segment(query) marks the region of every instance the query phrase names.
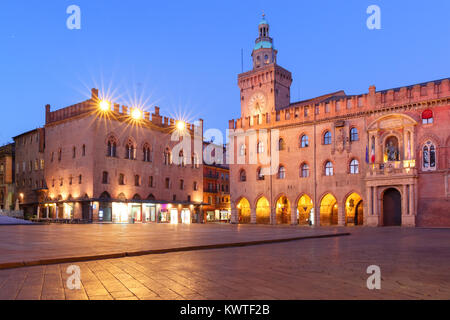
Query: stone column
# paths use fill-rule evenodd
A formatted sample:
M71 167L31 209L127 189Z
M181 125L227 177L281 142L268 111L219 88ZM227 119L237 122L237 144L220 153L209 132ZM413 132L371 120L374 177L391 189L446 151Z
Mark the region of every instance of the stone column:
M345 226L346 222L346 217L345 204L338 204L338 226Z
M275 225L277 224L276 217L276 208L272 206L270 208L271 212L270 213L270 223L271 225Z
M415 216L415 206L414 208L415 200L415 194L414 189L415 191L415 185L413 184L411 184L409 188L409 214L413 216Z
M251 216L250 223L252 224L256 224L256 210L255 208L251 208Z
M320 226L320 205L315 204L314 207L314 217L315 221L314 222L314 226Z
M41 218L40 217L40 207L38 203L37 210L37 219Z
M49 216L49 208L47 205L46 210L46 217L48 220Z
M378 206L379 202L378 197L378 193L377 186L376 186L374 187L373 188L373 215L379 216L380 215L378 211Z
M372 187L368 187L366 188L367 202L367 212L366 216L371 216L374 214L373 211L373 197L372 199L373 194Z
M402 216L404 216L408 215L408 206L409 208L408 197L407 186L406 184L402 186L402 196L401 200L402 204Z
M297 212L298 209L297 206L295 206L291 208L291 225L298 225Z
M237 224L238 222L238 210L236 208L232 208L231 211L231 216L230 223L233 224Z

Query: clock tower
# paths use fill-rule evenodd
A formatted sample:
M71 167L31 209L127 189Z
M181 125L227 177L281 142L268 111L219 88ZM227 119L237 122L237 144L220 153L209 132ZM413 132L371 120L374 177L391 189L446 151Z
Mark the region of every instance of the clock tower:
M290 72L277 65L277 50L274 49L273 40L269 35L269 26L264 14L258 26L259 35L256 41L252 52L253 66L252 70L238 75L238 84L241 90L240 99L241 97L241 118L243 118L270 113L283 108L290 104L290 86L292 82L292 76Z

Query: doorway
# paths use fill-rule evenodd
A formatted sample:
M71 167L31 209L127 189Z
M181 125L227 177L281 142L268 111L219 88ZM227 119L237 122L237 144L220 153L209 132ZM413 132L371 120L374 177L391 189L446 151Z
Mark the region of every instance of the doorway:
M391 188L385 191L383 197L383 226L401 226L401 214L402 210L401 205L401 194L397 189Z

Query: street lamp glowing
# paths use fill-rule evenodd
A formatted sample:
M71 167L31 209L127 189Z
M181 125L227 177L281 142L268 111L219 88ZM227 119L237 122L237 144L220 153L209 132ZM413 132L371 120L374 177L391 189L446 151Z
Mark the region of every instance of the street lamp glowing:
M110 105L108 101L104 100L101 100L99 104L100 110L103 111L108 111L110 109Z
M184 131L186 128L186 123L183 121L177 121L176 126L177 130L182 131Z
M135 120L138 120L142 118L142 114L141 110L137 109L139 108L134 108L131 113L131 117Z

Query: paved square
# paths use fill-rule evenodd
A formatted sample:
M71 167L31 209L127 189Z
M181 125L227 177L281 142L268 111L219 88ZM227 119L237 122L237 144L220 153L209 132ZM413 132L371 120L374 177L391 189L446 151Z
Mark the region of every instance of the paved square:
M193 224L189 225L179 224L123 224L53 225L19 226L0 226L0 264L8 262L31 261L45 259L99 255L183 247L262 240L267 240L316 235L332 234L337 232L337 228L318 228L283 226L272 227L268 226L217 224Z
M81 290L69 290L66 284L68 264L28 267L0 271L0 299L355 299L450 299L450 229L366 228L341 228L352 232L352 236L305 240L238 248L219 249L152 255L76 263L81 269ZM382 278L381 290L367 290L366 285L368 265L380 265ZM277 233L287 228L256 227L253 229ZM173 233L175 238L183 234Z

